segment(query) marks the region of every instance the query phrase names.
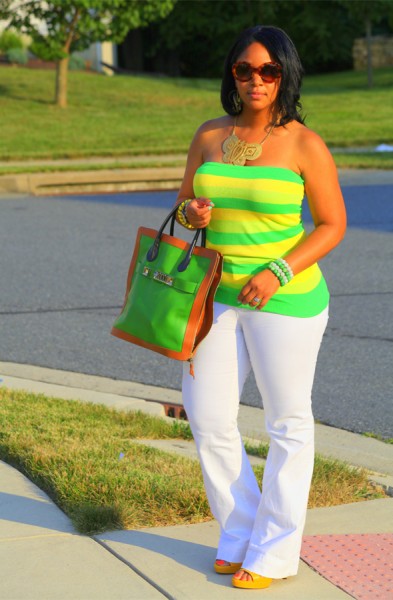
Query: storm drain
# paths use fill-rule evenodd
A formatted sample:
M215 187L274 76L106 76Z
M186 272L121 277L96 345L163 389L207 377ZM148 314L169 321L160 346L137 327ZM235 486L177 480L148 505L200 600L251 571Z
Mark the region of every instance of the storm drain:
M164 407L165 415L169 417L184 420L188 420L187 417L184 407L182 405L169 403L162 403L163 407Z

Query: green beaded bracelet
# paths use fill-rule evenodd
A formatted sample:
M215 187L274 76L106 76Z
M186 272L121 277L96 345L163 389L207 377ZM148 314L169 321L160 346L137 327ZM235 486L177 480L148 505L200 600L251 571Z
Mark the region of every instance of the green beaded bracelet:
M292 269L286 260L282 258L278 258L275 262L280 266L285 273L287 277L289 280L293 279L294 275Z
M293 278L293 274L292 270L288 264L284 259L279 259L270 262L267 266L268 271L269 270L276 276L280 283L280 286L284 286Z

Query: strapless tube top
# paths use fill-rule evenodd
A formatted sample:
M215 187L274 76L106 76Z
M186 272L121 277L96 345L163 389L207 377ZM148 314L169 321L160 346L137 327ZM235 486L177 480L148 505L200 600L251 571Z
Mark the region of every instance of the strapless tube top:
M215 297L217 302L253 310L250 306L240 304L237 299L239 292L251 277L265 268L270 261L288 254L307 237L302 220L302 204L304 197L304 181L300 175L287 168L264 166L243 166L214 162L206 162L197 169L194 178L194 195L208 197L215 204L207 231L207 246L220 252L224 257L223 276ZM316 316L328 306L329 294L325 280L318 265L314 264L295 276L290 283L280 288L265 306L263 311L298 317Z

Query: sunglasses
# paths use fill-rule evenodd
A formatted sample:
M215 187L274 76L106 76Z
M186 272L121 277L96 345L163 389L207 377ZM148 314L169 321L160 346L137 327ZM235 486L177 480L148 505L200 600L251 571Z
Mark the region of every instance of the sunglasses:
M265 83L272 83L281 76L282 68L279 64L272 62L264 63L258 67L252 67L248 62L244 62L236 62L232 67L232 73L235 79L242 82L246 82L252 79L254 73L258 74Z

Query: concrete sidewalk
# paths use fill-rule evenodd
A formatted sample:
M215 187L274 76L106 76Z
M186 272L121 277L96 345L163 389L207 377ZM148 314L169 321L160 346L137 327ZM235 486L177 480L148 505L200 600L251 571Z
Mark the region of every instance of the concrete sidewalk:
M104 600L172 598L178 600L202 600L246 597L248 591L231 588L231 577L216 575L212 568L218 536L218 528L215 522L192 525L109 532L93 537L78 535L68 519L45 494L12 467L0 462L0 560L2 567L0 597L4 600ZM1 383L7 387L100 403L126 410L140 410L165 416L164 405L179 403L179 392L97 377L0 362ZM375 534L393 532L393 498L376 500L335 507L309 510L305 535L336 534ZM393 446L361 436L317 424L317 443L332 456L349 454L349 463L378 466L386 487L393 487ZM299 576L274 582L265 595L276 600L333 600L351 597L301 561ZM262 420L261 409L241 406L240 425L244 435L257 436L256 423ZM173 440L166 443L165 450L194 456L195 450L192 443Z
M67 517L51 502L47 496L17 471L0 461L1 490L0 495L1 518L0 523L1 599L6 600L157 600L161 598L172 598L178 600L201 600L245 597L248 592L231 588L231 577L216 575L212 569L218 534L217 523L211 522L195 525L108 532L91 538L77 534ZM326 509L309 510L305 534L312 535L323 533L384 533L392 515L393 499L383 499ZM275 600L337 600L351 597L322 577L301 561L299 576L274 582L266 595Z

